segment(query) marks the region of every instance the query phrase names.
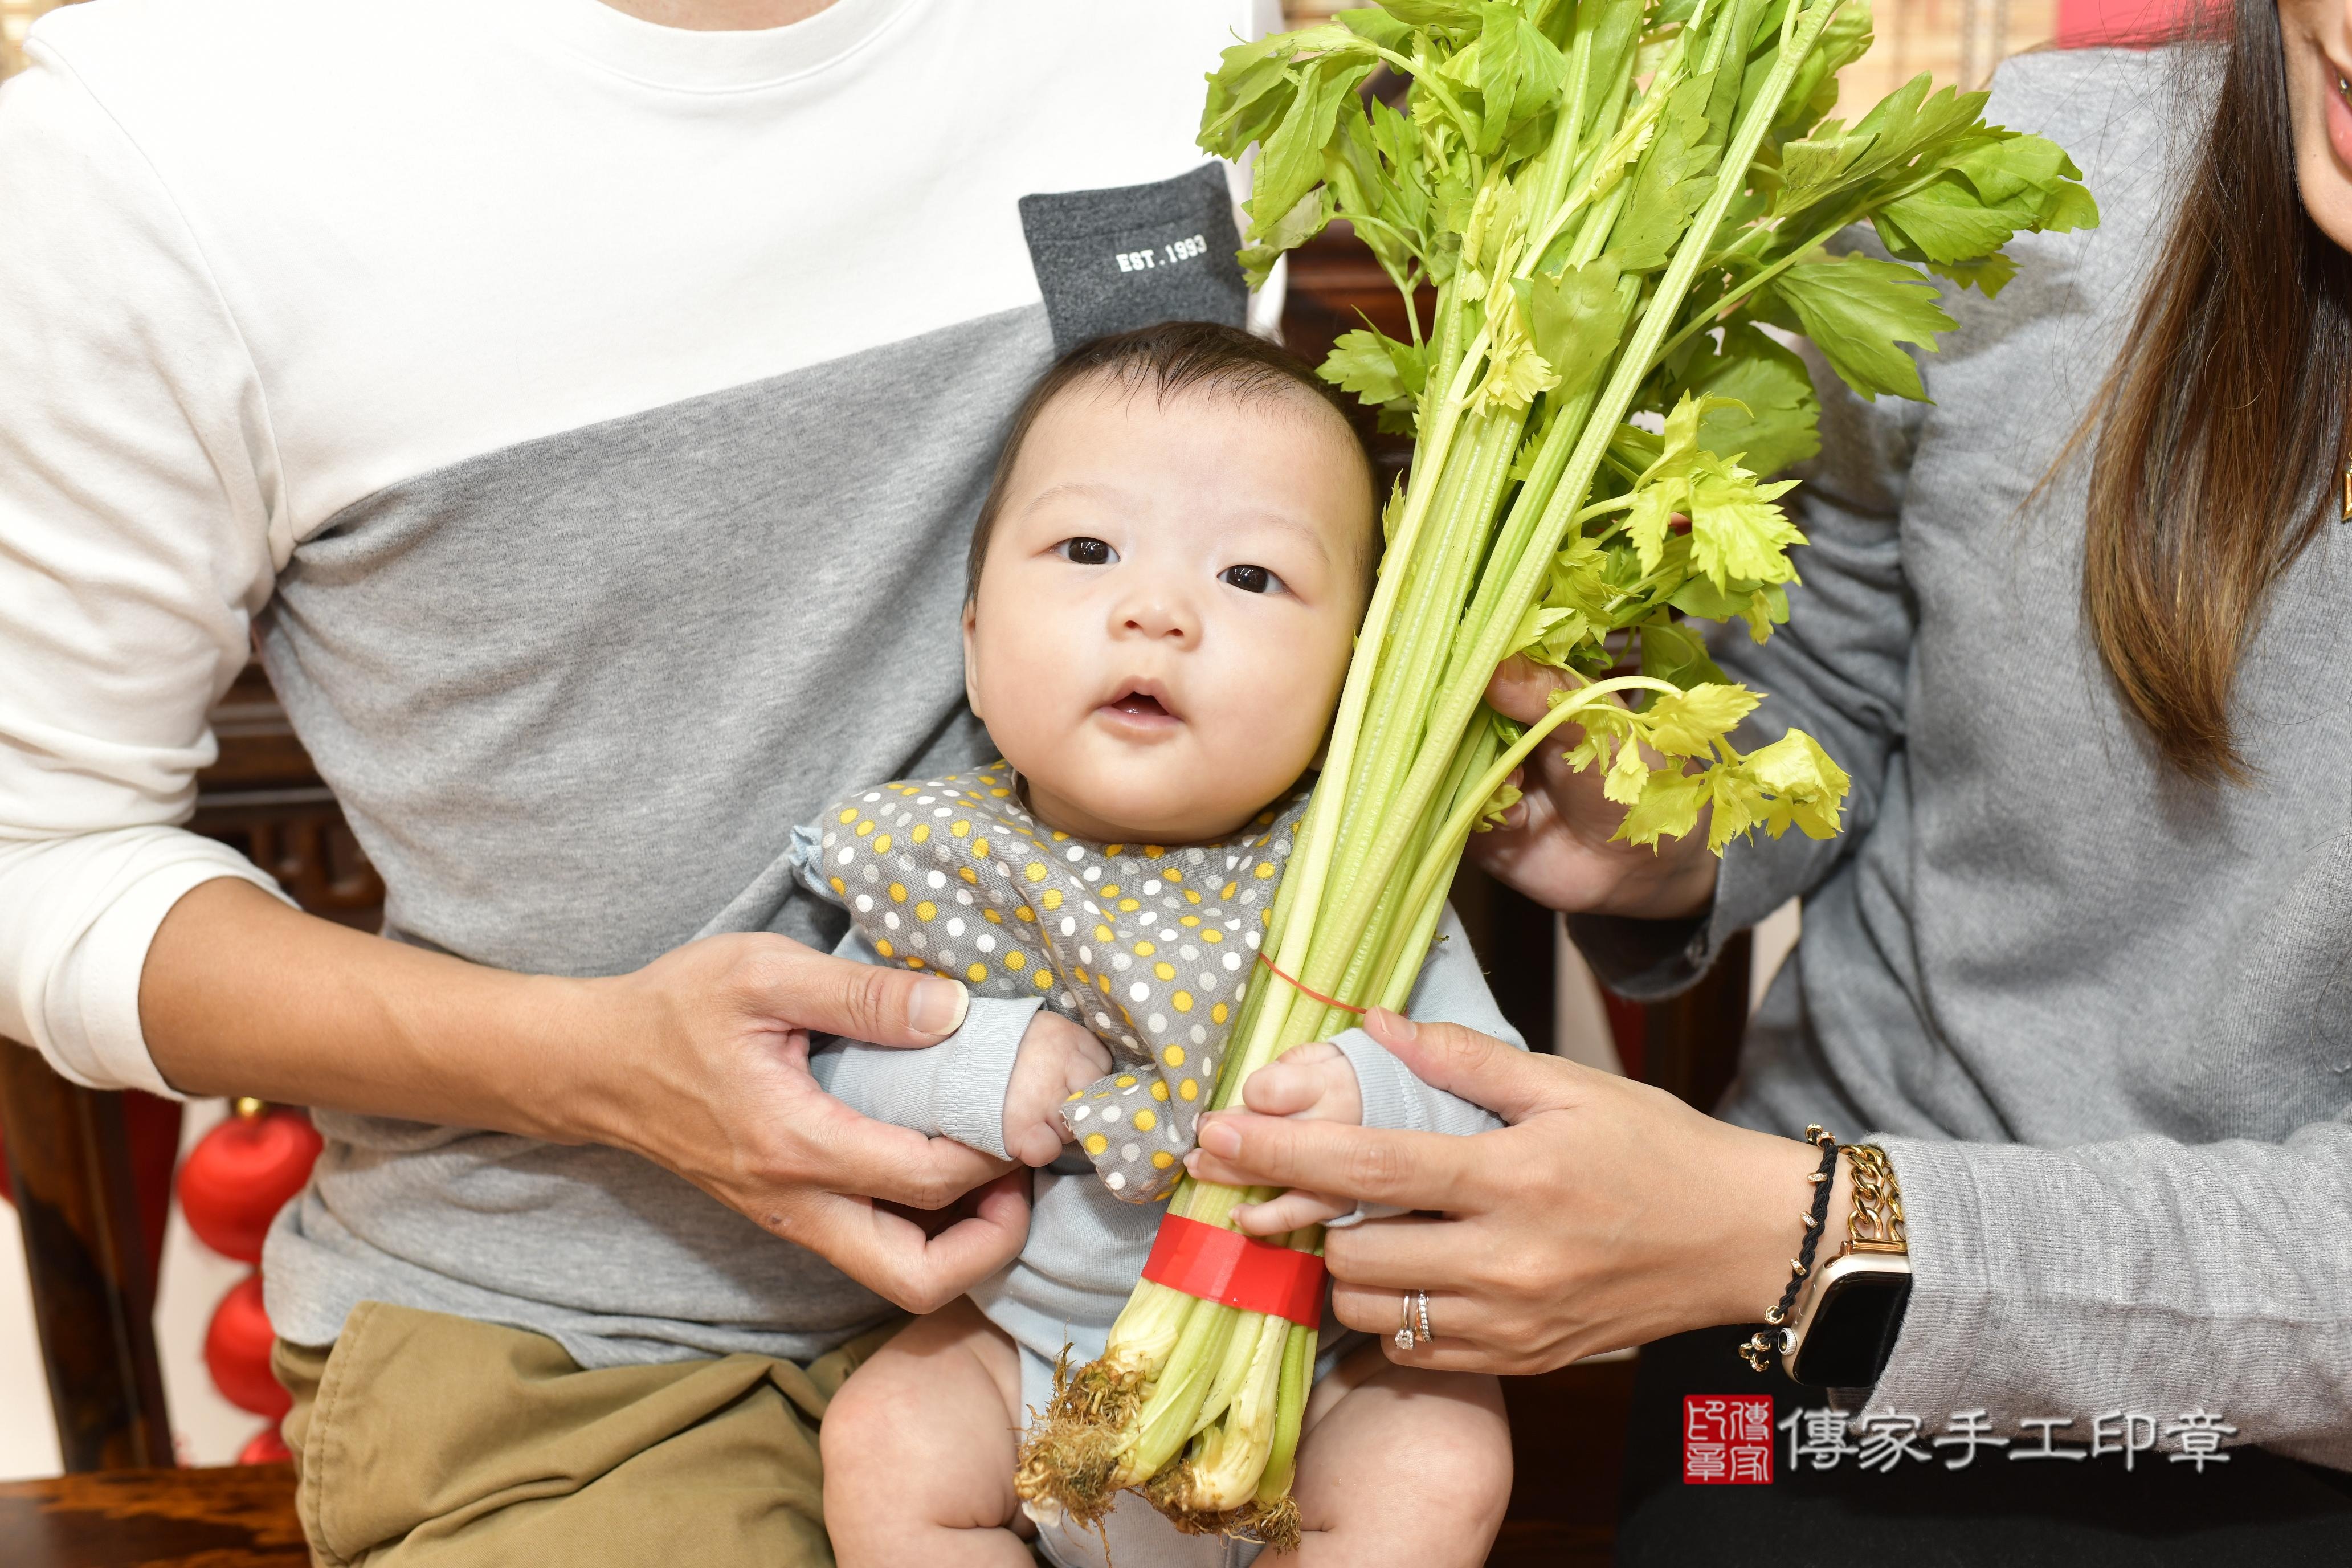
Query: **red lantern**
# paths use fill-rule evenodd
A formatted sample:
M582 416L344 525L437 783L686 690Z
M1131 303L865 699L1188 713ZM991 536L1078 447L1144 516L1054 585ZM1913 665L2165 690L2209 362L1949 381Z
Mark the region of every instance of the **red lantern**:
M275 1337L264 1307L261 1278L256 1273L233 1289L215 1310L205 1336L205 1357L213 1381L223 1396L236 1406L274 1420L282 1417L291 1406L291 1397L270 1372L270 1357Z
M211 1249L239 1261L257 1264L268 1228L278 1211L303 1188L323 1142L301 1112L287 1109L268 1110L257 1100L238 1100L236 1114L207 1132L189 1153L177 1178L182 1210L194 1234Z

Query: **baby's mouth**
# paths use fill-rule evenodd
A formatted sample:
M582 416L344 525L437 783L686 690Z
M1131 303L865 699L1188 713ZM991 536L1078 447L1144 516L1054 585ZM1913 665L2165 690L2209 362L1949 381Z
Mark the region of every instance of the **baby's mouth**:
M1179 722L1178 717L1157 692L1140 688L1128 689L1101 705L1105 711L1116 714L1132 723L1148 727L1157 727Z

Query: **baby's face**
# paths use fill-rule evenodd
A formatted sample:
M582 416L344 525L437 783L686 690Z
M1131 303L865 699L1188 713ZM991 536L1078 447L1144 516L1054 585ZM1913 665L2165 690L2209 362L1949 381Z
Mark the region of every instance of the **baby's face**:
M965 627L968 694L1006 758L1027 780L1031 807L1050 826L1098 841L1193 843L1229 835L1288 788L1312 763L1334 710L1369 586L1374 503L1361 456L1339 417L1304 395L1238 399L1217 390L1187 390L1164 403L1152 392L1080 384L1046 405L1031 427L1008 481Z

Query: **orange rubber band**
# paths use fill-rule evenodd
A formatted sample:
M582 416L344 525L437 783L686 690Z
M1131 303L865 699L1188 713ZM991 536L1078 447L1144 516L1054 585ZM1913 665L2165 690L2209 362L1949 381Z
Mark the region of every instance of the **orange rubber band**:
M1258 955L1258 962L1278 977L1309 998L1335 1009L1358 1016L1363 1016L1369 1009L1349 1005L1313 990L1282 970L1261 950Z

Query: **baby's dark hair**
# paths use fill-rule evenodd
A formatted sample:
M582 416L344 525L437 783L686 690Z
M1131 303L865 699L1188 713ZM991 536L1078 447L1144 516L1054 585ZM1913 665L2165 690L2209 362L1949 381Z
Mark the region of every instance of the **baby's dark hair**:
M1354 439L1377 500L1377 471L1354 408L1302 359L1273 342L1225 324L1207 321L1171 321L1091 340L1065 353L1034 384L1015 413L973 530L967 560L967 600L976 595L991 537L1020 451L1040 414L1060 395L1083 383L1102 381L1131 392L1150 390L1162 402L1189 389L1209 389L1238 400L1272 399L1300 392L1332 410ZM1367 557L1377 557L1378 521L1367 517L1374 537Z

